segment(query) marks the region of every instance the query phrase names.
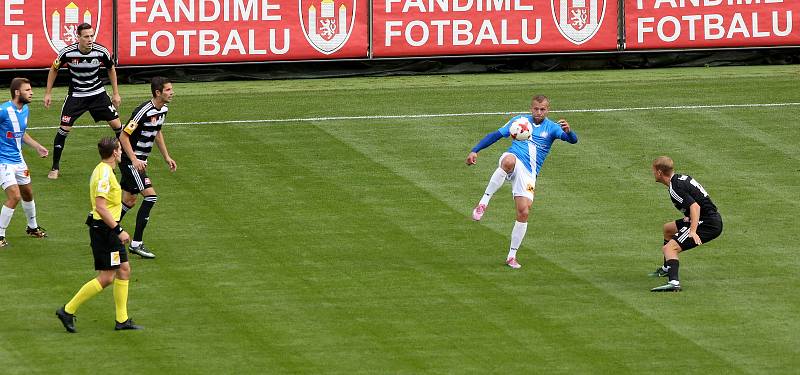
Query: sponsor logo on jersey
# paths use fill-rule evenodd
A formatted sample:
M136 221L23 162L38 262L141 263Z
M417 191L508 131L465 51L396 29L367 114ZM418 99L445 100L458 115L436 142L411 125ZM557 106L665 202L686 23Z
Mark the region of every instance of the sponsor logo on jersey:
M110 191L110 183L107 179L103 179L98 182L97 191L99 193L109 193Z
M10 139L14 139L23 137L24 133L25 132L19 132L7 131L6 136L6 138Z

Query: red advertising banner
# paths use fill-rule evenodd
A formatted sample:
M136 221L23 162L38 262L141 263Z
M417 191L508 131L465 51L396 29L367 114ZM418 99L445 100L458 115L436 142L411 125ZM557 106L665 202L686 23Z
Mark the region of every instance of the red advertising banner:
M450 55L585 51L617 50L618 7L616 0L373 0L373 53L375 57Z
M367 0L119 0L119 60L121 65L137 65L263 61L351 58L368 58L368 7Z
M800 45L800 3L795 0L625 0L626 49L655 49L729 47L746 47Z
M50 66L55 58L58 50L77 41L75 33L78 25L84 22L93 24L97 42L112 50L112 5L110 1L92 0L0 0L0 47L0 69L46 68Z

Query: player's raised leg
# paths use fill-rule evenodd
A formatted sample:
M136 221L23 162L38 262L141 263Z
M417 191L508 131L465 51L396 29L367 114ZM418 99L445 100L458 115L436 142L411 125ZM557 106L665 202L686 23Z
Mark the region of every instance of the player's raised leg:
M494 172L490 179L485 191L478 204L473 211L473 220L480 221L493 195L503 184L507 180L508 176L513 170L516 163L516 157L512 154L506 153L501 156L498 168Z

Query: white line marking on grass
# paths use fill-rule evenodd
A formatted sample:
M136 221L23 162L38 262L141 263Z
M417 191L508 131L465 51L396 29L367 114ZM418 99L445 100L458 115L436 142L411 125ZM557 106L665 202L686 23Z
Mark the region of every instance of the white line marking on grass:
M270 119L248 120L213 121L183 122L167 122L168 125L212 125L261 124L280 123L326 121L335 120L363 120L427 118L481 116L496 115L507 115L525 113L517 111L508 111L504 112L479 112L463 113L429 114L385 115L353 116L312 117L304 118ZM635 107L610 108L554 110L553 113L592 113L638 111L665 110L678 110L715 109L740 108L800 106L800 102L789 102L787 103L764 103L742 104L696 105L670 106ZM59 126L49 126L47 127L31 127L27 130L56 129ZM108 127L107 125L77 125L81 127L96 128Z

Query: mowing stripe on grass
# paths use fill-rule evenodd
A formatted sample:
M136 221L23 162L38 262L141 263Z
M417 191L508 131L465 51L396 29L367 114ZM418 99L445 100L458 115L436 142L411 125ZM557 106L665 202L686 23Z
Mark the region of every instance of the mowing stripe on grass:
M306 118L271 119L243 120L217 121L182 122L169 122L168 125L196 125L225 124L229 125L242 124L260 124L298 122L305 122L339 120L362 120L427 118L450 117L484 116L495 115L506 115L527 112L519 111L505 111L501 112L478 112L462 113L428 114L386 115L351 116L312 117ZM553 110L552 113L590 113L663 110L689 109L717 109L763 107L777 107L800 106L800 102L788 102L786 103L763 103L741 104L698 105L670 106L634 107L609 108ZM45 127L29 127L28 130L56 129L58 126L47 126ZM108 125L81 125L81 127L98 128L106 127Z

